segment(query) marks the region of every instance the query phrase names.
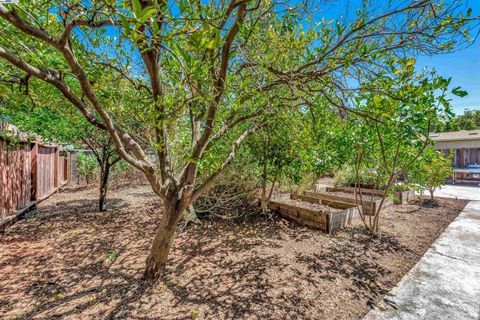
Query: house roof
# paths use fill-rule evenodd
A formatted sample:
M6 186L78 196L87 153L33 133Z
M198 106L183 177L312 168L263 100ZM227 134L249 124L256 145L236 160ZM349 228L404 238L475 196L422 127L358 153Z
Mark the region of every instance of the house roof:
M480 130L462 130L458 131L444 132L434 133L430 133L429 138L436 142L443 141L453 141L476 140L480 140Z

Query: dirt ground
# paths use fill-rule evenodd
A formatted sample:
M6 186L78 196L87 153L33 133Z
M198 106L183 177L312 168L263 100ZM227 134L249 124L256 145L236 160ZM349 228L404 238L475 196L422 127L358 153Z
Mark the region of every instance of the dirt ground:
M132 319L357 319L362 317L416 262L465 205L465 201L441 199L439 208L423 207L418 203L396 207L396 212L384 215L381 221L382 234L373 240L358 226L346 229L332 236L273 216L268 218L257 216L237 221L224 219L206 220L201 226L179 231L174 243L167 274L162 281L147 283L140 280L148 247L161 212L161 205L146 186L115 190L109 198L109 212L96 213L96 190L65 190L42 203L38 209L0 235L0 319L107 319L111 318Z

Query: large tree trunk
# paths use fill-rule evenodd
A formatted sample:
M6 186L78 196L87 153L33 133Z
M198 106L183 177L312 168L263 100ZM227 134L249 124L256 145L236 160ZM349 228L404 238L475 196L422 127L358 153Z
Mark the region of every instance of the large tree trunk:
M102 212L106 210L106 197L108 189L109 176L110 172L110 165L107 163L103 169L101 171L100 183L100 187L99 192L100 190L99 199L99 211Z
M163 275L165 271L168 255L170 251L175 232L178 224L182 216L184 209L180 208L178 199L174 201L165 203L165 210L160 224L156 232L149 255L146 261L146 269L144 275L144 279L148 280L157 278Z

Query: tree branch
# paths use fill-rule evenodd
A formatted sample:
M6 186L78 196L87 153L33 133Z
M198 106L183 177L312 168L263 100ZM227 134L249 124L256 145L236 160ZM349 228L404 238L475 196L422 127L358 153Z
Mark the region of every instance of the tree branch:
M192 203L201 195L209 189L213 184L216 179L225 171L228 166L230 166L235 156L236 152L238 148L241 144L248 136L257 131L262 127L262 123L256 126L246 130L241 134L233 144L229 153L226 159L218 169L211 175L201 184L194 189L192 195Z

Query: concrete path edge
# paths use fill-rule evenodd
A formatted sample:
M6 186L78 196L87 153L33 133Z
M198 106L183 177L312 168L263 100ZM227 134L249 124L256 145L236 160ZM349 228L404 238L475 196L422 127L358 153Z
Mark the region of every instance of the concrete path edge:
M363 320L406 319L453 319L457 320L468 319L480 320L480 201L470 201L461 213L444 231L420 260L384 298L381 303L367 314Z

